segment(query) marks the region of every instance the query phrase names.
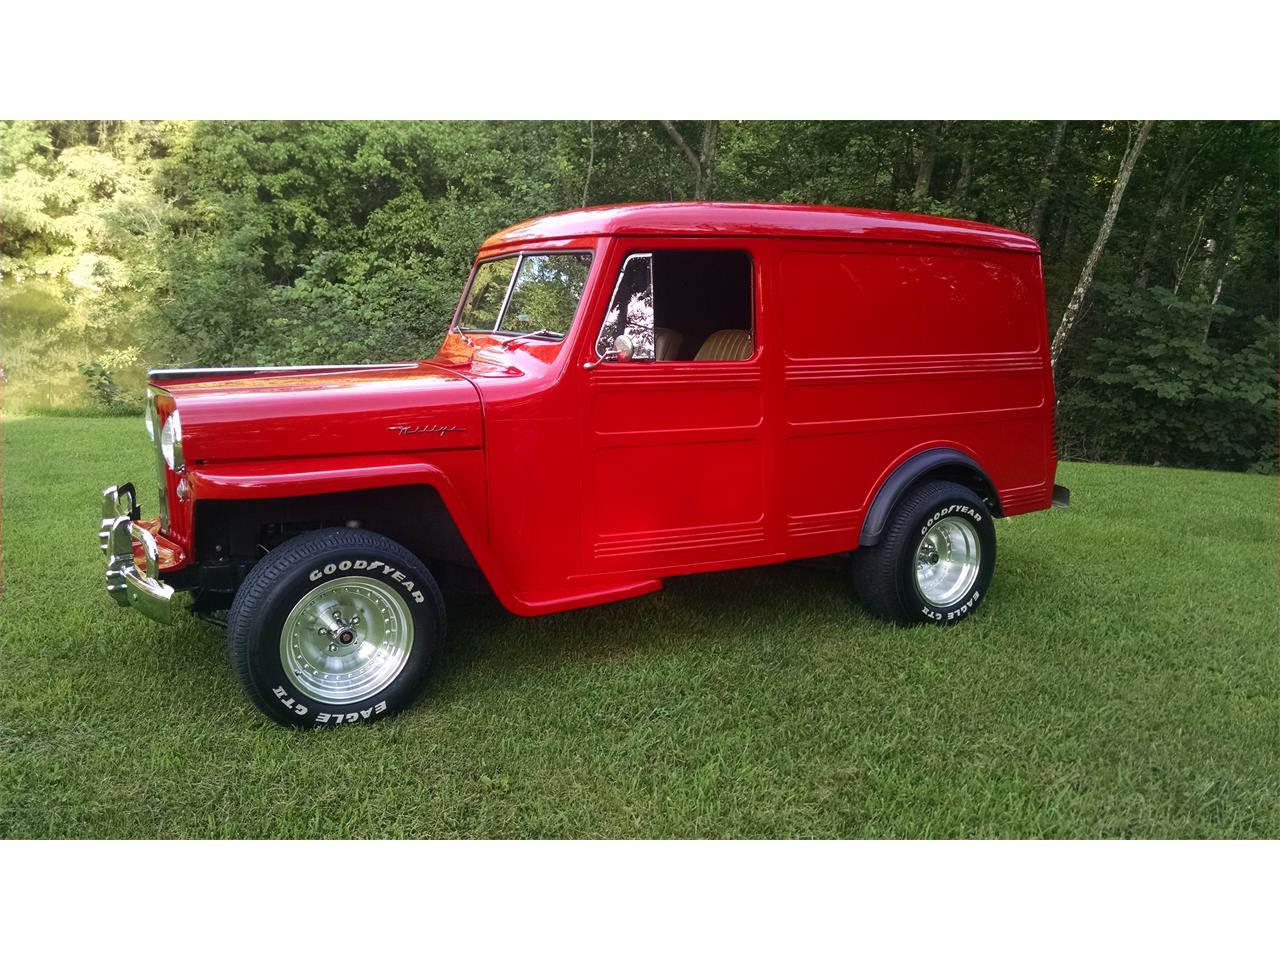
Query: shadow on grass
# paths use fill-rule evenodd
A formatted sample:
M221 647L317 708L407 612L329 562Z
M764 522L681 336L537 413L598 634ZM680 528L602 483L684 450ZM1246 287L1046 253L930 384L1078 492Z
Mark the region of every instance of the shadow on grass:
M492 595L450 595L445 599L449 612L449 644L432 685L437 688L451 686L456 678L473 670L491 677L559 666L567 662L629 660L658 656L669 650L712 652L739 638L792 632L800 615L812 618L814 610L824 611L824 619L847 619L852 630L889 627L870 619L853 600L845 571L838 559L823 563L807 562L669 578L663 590L636 599L528 619L507 612Z
M755 645L763 658L803 655L807 645L836 638L849 644L844 656L855 662L894 636L917 645L919 657L946 656L936 648L937 626L897 627L870 617L853 596L846 555L776 565L669 578L657 593L610 604L532 618L510 614L492 594L446 593L449 631L445 650L423 695L424 702L469 696L478 685L493 691L519 689L534 675L610 663L662 667L680 660L727 657L738 647ZM1011 629L1035 648L1036 601L1054 595L1054 620L1070 619L1090 608L1090 591L1063 591L1062 585L1072 574L1070 559L1029 556L1024 543L1001 556L1000 584L983 611L961 629L965 639L982 641ZM161 631L160 641L167 654L195 673L219 668L233 686L222 628L185 614L177 630Z

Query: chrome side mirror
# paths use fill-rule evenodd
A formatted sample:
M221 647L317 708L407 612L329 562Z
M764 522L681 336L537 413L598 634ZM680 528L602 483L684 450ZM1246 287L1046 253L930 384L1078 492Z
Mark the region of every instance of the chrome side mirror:
M595 360L585 362L582 367L588 370L593 369L603 362L628 362L634 357L634 346L632 340L627 335L620 335L614 339L613 349L606 352Z

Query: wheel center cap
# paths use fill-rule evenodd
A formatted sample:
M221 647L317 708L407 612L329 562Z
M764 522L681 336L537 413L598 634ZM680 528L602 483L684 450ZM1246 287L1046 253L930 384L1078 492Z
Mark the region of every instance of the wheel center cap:
M339 642L344 645L350 645L355 639L354 632L349 629L344 629L339 633L338 638Z

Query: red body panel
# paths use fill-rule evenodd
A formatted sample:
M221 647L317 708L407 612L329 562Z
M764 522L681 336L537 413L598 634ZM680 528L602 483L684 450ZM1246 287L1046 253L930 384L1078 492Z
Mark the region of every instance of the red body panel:
M497 597L514 613L544 613L632 596L660 587L663 576L819 555L855 549L869 507L892 470L920 451L945 446L972 457L993 481L1005 516L1050 506L1056 463L1053 435L1054 400L1037 244L1026 236L990 226L884 212L759 205L665 204L569 212L512 227L487 241L479 259L514 250L589 250L595 257L572 330L561 343L451 331L433 360L408 367L262 375L164 385L181 412L191 495L180 505L170 483L172 570L193 556L190 500L296 496L417 483L435 486ZM589 363L619 268L627 253L680 247L746 250L753 263L754 354L745 361Z
M180 405L186 459L198 463L304 456L354 455L483 447L483 428L476 390L466 378L427 362L408 368L391 368L242 378L171 385L166 389Z
M886 211L780 204L671 203L600 207L554 214L507 228L489 239L480 255L499 247L537 245L553 240L571 240L591 236L698 237L814 238L819 237L888 241L927 242L1011 250L1039 254L1039 246L1033 238L1013 231L981 223Z

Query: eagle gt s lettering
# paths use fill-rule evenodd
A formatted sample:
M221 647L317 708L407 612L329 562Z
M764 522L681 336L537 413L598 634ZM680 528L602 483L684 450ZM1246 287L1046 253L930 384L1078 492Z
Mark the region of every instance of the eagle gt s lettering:
M925 216L819 207L698 203L622 206L557 214L504 229L481 246L440 350L418 363L151 371L146 410L157 514L144 519L132 482L104 490L100 535L109 597L162 622L174 617L176 592L188 593L190 612L225 622L231 662L250 700L279 723L301 726L364 723L402 710L421 692L445 638L442 589L484 583L512 614L531 616L632 598L661 588L667 576L848 554L850 586L872 613L894 622L954 624L971 616L990 593L996 558L995 520L1068 503L1068 491L1055 484L1054 398L1038 244L1029 237L996 227Z

